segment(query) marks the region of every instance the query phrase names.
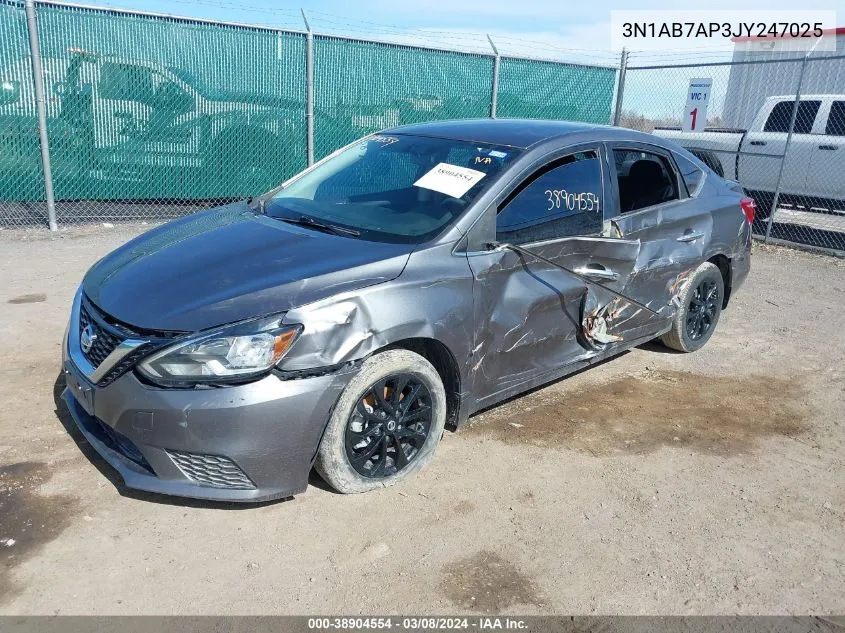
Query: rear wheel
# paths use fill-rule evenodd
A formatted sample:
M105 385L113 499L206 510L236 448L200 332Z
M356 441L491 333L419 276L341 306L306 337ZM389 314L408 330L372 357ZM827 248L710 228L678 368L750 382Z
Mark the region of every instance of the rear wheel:
M376 354L365 361L360 371L349 383L338 401L319 448L315 468L325 481L340 493L358 493L392 485L410 477L430 462L444 429L446 414L445 390L438 373L426 359L410 351L397 349Z
M693 352L703 347L712 335L720 318L724 295L724 282L719 268L710 262L705 262L699 266L679 296L680 307L675 316L670 330L661 338L665 346L684 352Z

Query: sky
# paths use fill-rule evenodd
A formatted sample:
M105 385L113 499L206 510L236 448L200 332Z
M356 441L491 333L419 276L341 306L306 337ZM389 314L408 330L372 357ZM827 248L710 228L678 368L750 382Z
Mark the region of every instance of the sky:
M501 53L539 57L568 58L576 48L581 58L586 55L596 63L612 63L610 33L611 10L628 9L678 9L678 3L646 1L634 6L621 0L595 0L576 2L564 0L356 0L352 2L340 0L299 0L282 4L271 0L100 0L78 0L86 3L228 21L301 29L303 25L299 9L304 9L315 31L484 52L490 51L485 35L490 34ZM747 1L741 6L731 0L708 0L705 6L688 5L683 8L770 10L796 9L796 0ZM801 0L800 9L833 9L838 11L837 24L845 27L845 0ZM704 46L698 42L688 42L682 47L708 54L713 52L712 44Z

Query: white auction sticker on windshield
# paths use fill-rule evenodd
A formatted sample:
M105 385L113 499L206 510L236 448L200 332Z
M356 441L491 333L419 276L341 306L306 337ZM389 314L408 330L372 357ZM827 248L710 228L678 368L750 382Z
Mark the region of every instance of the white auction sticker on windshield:
M464 167L457 166L446 163L440 163L415 182L414 186L420 187L440 192L455 198L460 198L474 185L482 179L486 174L480 171Z

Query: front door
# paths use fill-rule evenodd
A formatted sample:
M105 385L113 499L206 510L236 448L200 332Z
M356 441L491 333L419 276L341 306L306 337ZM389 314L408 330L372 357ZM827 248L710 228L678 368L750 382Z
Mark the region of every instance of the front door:
M500 244L485 251L470 253L468 259L474 275L474 302L475 338L472 355L473 387L480 407L513 393L526 384L552 378L566 366L594 355L624 340L627 329L643 326L650 318L648 311L634 309L615 293L624 293L639 255L640 242L602 236L603 209L608 189L599 147L588 147L552 159L514 188L490 214L496 213L496 241ZM613 328L615 322L625 322L621 328ZM513 245L525 250L513 250L505 245Z

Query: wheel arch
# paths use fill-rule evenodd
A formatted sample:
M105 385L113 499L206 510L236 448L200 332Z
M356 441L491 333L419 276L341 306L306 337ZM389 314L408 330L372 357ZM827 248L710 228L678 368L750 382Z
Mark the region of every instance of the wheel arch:
M431 363L440 376L446 393L447 408L446 425L457 426L461 402L461 375L460 368L452 351L443 343L437 339L425 337L414 337L398 340L373 352L375 354L392 349L405 349L421 356Z
M725 309L728 305L731 293L731 283L732 279L731 264L731 260L723 254L718 254L706 260L716 266L717 266L722 276L724 288L724 295L722 304L722 308Z

